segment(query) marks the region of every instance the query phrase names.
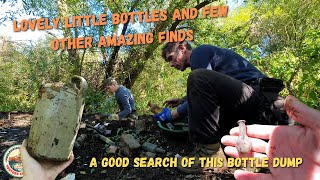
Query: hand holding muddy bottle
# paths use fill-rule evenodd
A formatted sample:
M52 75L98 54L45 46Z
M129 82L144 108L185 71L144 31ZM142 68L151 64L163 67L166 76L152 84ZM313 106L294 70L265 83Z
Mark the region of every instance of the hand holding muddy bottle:
M42 85L39 91L39 100L37 101L33 116L30 132L27 144L27 150L33 157L41 159L56 161L65 161L69 159L79 128L84 106L85 92L87 88L87 83L85 79L79 76L72 76L70 83L49 83Z
M62 171L71 164L74 158L72 150L79 128L84 106L85 92L87 88L87 83L85 79L79 76L73 76L70 82L65 84L60 82L54 83L47 83L41 86L39 90L39 97L33 114L31 127L28 139L24 140L19 150L19 155L21 159L23 168L23 180L40 179L55 179L58 175Z

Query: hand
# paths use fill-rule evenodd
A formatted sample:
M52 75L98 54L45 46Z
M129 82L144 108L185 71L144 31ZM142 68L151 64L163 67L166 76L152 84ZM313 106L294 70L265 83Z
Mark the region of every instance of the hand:
M181 104L181 99L179 98L172 98L168 100L167 100L162 104L167 107L173 107L171 108L176 107Z
M238 170L237 170L234 175L236 179L310 179L318 179L320 176L320 111L310 108L292 96L288 96L285 101L285 108L289 116L294 120L301 124L301 126L278 126L256 125L251 125L247 126L247 132L249 137L251 137L252 145L252 151L251 156L258 157L268 157L269 161L269 168L272 174L254 173ZM234 128L230 130L231 136L226 136L222 137L221 142L228 147L224 149L226 154L235 157L239 157L239 154L234 146L239 132L239 128ZM276 157L284 158L283 157L295 158L300 157L303 159L303 163L297 168L281 168L272 167L270 163ZM260 139L270 140L268 143Z
M167 108L163 108L163 111L160 113L153 116L157 121L163 122L167 122L172 120L173 119L171 114L171 110Z
M70 160L63 162L56 162L40 160L39 161L30 156L26 149L26 141L25 139L20 147L20 150L21 158L23 166L23 180L43 179L44 180L54 180L57 176L60 173L67 167L71 164L74 159L74 156L72 152L69 159Z
M118 114L109 114L107 117L108 120L119 120L119 118Z

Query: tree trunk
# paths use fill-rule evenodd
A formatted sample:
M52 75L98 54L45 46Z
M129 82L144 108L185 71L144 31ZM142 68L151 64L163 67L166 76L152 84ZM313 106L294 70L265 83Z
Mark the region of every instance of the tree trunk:
M71 50L67 50L68 54L68 60L73 66L72 76L73 75L81 75L80 58L79 53L77 49L69 49ZM58 3L58 7L60 20L61 19L65 18L63 17L68 17L68 8L64 1L63 0L59 0ZM66 28L65 27L63 23L65 22L63 20L61 26L64 33L64 37L69 38L73 38L70 29ZM76 28L74 28L76 32L75 31L76 36L75 34L76 38L78 35Z
M142 58L136 58L136 59L140 60L144 59L143 64L141 61L139 64L135 69L130 71L129 75L125 80L123 84L130 89L134 84L139 75L143 70L146 62L153 54L153 53L160 45L157 40L157 38L154 38L155 42L152 43L154 44L149 45L147 49L145 50L144 57ZM168 21L166 22L161 22L157 23L155 28L154 29L153 33L154 37L157 36L158 33L165 30L168 27L168 23L172 23ZM200 3L195 6L196 9L198 10L216 0L207 0L205 1ZM181 21L182 20L175 20L177 21L173 22L169 29L169 31L174 31L177 27Z
M119 52L121 46L118 46L114 47L113 51L109 59L108 64L106 68L106 78L113 76L115 71L115 64L117 63L116 59L117 61L117 56ZM127 29L130 21L128 21L128 22L124 24L121 34L121 35L125 35ZM139 2L139 0L136 0L130 9L129 13L130 12L132 12ZM129 17L130 19L130 16Z

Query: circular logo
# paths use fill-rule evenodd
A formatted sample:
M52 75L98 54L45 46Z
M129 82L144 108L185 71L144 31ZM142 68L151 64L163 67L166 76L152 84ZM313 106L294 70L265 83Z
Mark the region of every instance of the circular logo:
M3 162L4 168L11 176L16 177L23 177L23 170L22 163L20 159L20 145L14 145L7 149L7 150L4 154L3 158Z

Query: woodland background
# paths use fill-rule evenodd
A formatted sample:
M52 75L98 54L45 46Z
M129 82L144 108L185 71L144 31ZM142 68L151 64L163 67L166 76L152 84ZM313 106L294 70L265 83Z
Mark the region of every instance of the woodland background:
M320 109L320 31L319 27L320 1L316 0L249 0L238 2L240 6L230 10L227 18L213 18L178 21L173 21L169 18L166 22L148 23L141 23L137 26L132 24L116 25L109 23L105 26L71 28L65 29L62 25L59 30L64 37L78 37L89 36L94 37L94 48L79 50L63 50L53 51L50 46L51 40L58 36L48 30L46 37L34 42L15 41L0 34L0 112L21 111L33 112L38 95L38 90L42 83L59 81L68 82L71 76L75 74L83 76L89 82L89 90L86 96L86 102L85 113L92 114L114 112L116 104L111 95L104 92L99 88L103 79L110 76L115 77L119 83L131 89L135 97L138 114L145 114L148 110L147 105L149 101L160 104L167 99L173 97L180 97L186 95L186 81L190 70L183 72L178 71L170 67L161 57L161 48L163 44L158 44L155 37L155 43L148 45L125 46L119 47L97 48L97 42L100 36L107 36L119 31L123 34L152 32L155 36L161 31L192 29L194 33L194 40L191 44L195 47L202 44L212 44L220 47L232 49L246 58L268 76L282 79L287 87L281 92L283 96L290 94L294 95L310 106ZM203 6L231 3L226 1L180 0L90 0L86 1L74 0L59 0L55 1L39 0L23 0L23 9L5 12L5 16L0 17L0 23L13 20L22 12L42 17L64 17L69 16L107 13L109 18L113 13L167 9L169 15L176 9L189 8L194 7L200 10ZM0 5L7 3L13 5L18 1L12 0L1 0Z

